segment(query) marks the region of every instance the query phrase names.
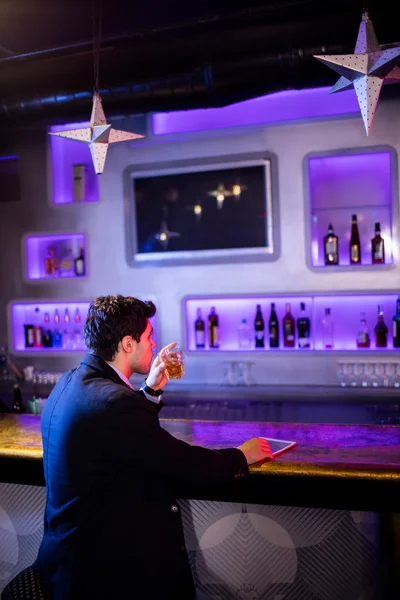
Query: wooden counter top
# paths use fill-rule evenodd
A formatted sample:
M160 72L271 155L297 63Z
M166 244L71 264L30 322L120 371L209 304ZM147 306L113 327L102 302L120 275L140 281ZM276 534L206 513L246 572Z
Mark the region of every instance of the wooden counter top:
M248 438L260 436L296 441L298 446L273 460L251 466L249 479L201 489L183 489L180 497L189 497L242 502L334 508L350 508L356 510L387 510L400 513L400 427L383 425L350 425L198 421L161 419L161 425L177 438L186 442L211 448L236 447ZM40 424L40 416L0 414L0 478L5 482L44 485Z

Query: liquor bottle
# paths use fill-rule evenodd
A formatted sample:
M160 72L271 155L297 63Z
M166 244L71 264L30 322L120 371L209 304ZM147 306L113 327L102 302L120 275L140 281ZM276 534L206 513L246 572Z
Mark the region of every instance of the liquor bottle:
M400 348L400 295L397 299L396 308L396 313L393 317L393 347L396 348Z
M387 348L388 328L384 322L383 313L383 307L378 304L378 320L374 330L376 337L376 348Z
M366 315L363 311L360 315L360 325L359 330L357 336L357 348L370 348L370 336L366 321Z
M262 315L261 306L257 303L255 322L254 321L255 337L255 348L264 348L265 343L264 336L265 327L264 320Z
M54 322L55 324L59 324L60 322L60 316L58 310L59 309L55 309L54 316Z
M43 331L42 340L43 338L43 347L52 347L53 345L53 340L51 330L48 329Z
M381 236L380 223L376 221L375 226L375 236L371 240L371 248L372 264L380 264L385 263L385 251L384 240Z
M39 307L36 307L34 313L34 325L33 329L34 341L34 347L41 347L43 346L42 337L43 332L41 324L40 311Z
M55 246L48 246L48 253L45 259L45 274L50 277L59 275L59 260L56 255L56 250Z
M196 348L205 348L205 324L204 320L202 316L201 308L197 308L197 317L195 321L195 342Z
M63 344L62 335L59 331L58 329L55 329L52 335L52 339L53 347L61 348Z
M330 223L328 229L328 234L324 238L324 249L325 265L339 265L339 241L338 237L334 232L333 228Z
M215 307L211 307L211 311L208 317L209 342L210 348L219 348L219 338L218 334L219 320L217 313L216 315Z
M305 314L305 303L301 302L300 305L301 310L301 314L297 321L298 341L298 348L310 348L310 320Z
M85 274L85 266L84 249L80 247L80 253L78 257L74 259L74 265L75 275L78 276L84 276Z
M72 250L69 248L64 250L62 258L60 264L60 275L63 277L69 277L73 275L73 267Z
M66 324L70 323L70 317L68 308L69 307L65 308L64 317L64 323L66 323Z
M271 310L269 322L269 344L270 348L279 348L279 324L277 314L276 315L275 303L271 303Z
M29 348L30 347L34 347L34 325L32 324L26 324L24 325L25 337L25 347Z
M291 313L291 307L290 303L286 303L286 308L285 306L286 313L283 320L283 327L284 347L291 348L295 347L295 320Z
M23 404L21 391L18 384L15 384L13 388L13 401L11 410L13 413L17 413L21 414L26 412L26 408Z
M357 221L357 215L353 213L352 218L351 230L350 245L350 264L361 264L361 249L360 240Z
M334 349L334 325L331 313L331 310L328 306L325 310L325 315L322 321L322 329L323 349Z
M247 323L247 319L243 318L241 323L238 329L238 344L240 349L249 349L252 347L253 339L250 326Z

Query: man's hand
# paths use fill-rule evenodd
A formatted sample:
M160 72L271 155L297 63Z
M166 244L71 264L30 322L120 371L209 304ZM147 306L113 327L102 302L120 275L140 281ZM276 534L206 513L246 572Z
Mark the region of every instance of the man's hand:
M259 462L265 459L272 459L272 452L268 443L264 438L251 438L251 439L242 444L239 448L245 455L248 465Z
M164 388L164 387L168 381L168 379L165 373L165 363L160 359L164 351L171 348L175 347L178 343L173 342L162 349L157 355L152 364L149 374L146 379L147 385L153 389L158 390Z

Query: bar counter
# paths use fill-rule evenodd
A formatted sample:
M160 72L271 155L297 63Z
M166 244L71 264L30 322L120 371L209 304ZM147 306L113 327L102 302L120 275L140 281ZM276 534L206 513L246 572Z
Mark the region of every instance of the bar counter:
M380 510L400 512L400 427L383 425L345 425L282 423L216 422L160 419L161 425L174 436L191 444L200 445L211 448L236 447L248 438L260 436L296 441L296 447L272 460L250 467L250 478L242 482L235 482L230 486L213 486L212 490L196 489L196 496L233 501L265 501L286 504L296 500L297 505L362 510ZM3 414L0 418L0 460L4 482L40 485L44 484L41 462L42 456L40 416ZM289 488L297 482L295 497L284 498L285 488ZM331 498L330 491L343 493L342 498L336 493ZM185 490L185 495L195 493L191 490Z
M387 425L354 425L229 422L160 419L161 425L174 436L187 442L213 448L237 446L250 437L259 436L297 441L296 447L272 460L250 466L250 477L230 483L198 488L186 486L178 492L187 549L200 598L266 598L287 597L320 600L356 600L364 596L372 600L397 600L400 596L400 514L400 427ZM40 416L3 414L0 418L0 508L7 528L7 543L0 546L0 590L16 573L34 560L41 537L45 497L40 426Z

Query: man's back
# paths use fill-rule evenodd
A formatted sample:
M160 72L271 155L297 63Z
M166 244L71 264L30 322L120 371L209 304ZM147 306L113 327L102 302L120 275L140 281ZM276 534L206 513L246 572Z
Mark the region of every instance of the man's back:
M144 413L158 425L157 408L139 392L135 392L126 386L106 363L94 356L87 355L78 369L66 373L52 391L42 415L42 430L47 497L44 536L36 565L52 583L57 593L56 598L78 598L81 582L91 580L90 591L100 584L97 595L111 589L129 580L130 586L132 572L136 572L140 585L151 587L151 578L155 565L178 564L188 578L188 568L180 519L170 508L176 505L176 500L162 479L155 479L140 468L140 460L135 464L113 448L116 442L113 421L117 412L134 411L139 422Z

